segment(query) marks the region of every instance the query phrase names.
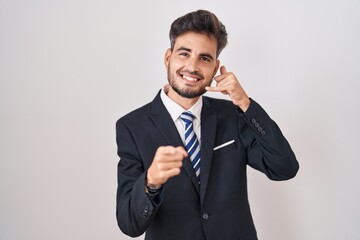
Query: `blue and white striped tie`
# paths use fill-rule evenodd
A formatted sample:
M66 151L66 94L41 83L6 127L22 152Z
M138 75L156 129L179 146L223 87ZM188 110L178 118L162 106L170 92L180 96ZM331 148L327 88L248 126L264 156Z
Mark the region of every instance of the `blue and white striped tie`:
M201 161L200 145L196 135L193 128L193 122L194 116L190 113L192 112L183 112L180 117L184 122L185 124L185 147L190 157L191 162L199 182L200 184L200 159Z

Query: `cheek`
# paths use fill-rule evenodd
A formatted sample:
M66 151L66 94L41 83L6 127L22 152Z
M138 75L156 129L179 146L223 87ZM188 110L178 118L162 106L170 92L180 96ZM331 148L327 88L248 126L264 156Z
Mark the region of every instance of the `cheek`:
M208 79L207 80L205 83L205 85L210 86L213 80L213 78L211 77Z
M206 72L206 75L211 76L213 76L217 69L215 64L213 63L209 64L203 66L204 75Z
M206 78L209 79L213 79L213 77L214 77L216 73L214 69L212 68L206 71Z
M169 69L174 72L176 72L179 68L179 64L175 61L170 61L169 64L168 70Z

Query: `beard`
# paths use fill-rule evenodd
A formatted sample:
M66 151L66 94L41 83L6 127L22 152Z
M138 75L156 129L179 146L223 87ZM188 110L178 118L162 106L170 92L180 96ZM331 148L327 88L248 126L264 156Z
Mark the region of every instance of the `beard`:
M168 82L174 91L181 96L189 99L198 97L202 95L206 92L205 86L210 86L211 82L207 85L201 85L200 88L193 90L189 88L183 87L182 89L176 82L176 75L178 75L180 76L179 72L181 72L179 70L177 71L175 76L171 77L171 71L170 66L169 64L167 71ZM199 76L202 80L203 78L204 77L200 74L196 72L192 73L191 74Z

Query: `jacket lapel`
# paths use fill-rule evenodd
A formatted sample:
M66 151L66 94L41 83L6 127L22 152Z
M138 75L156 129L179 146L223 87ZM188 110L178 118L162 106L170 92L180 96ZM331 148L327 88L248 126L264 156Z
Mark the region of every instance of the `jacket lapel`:
M201 155L200 178L200 195L201 207L203 204L211 169L211 166L213 154L213 149L215 142L217 121L216 110L216 106L212 106L205 96L203 99L203 105L201 115Z
M174 123L171 117L163 103L160 97L160 93L159 92L151 104L151 108L149 117L154 123L165 139L168 145L175 146L184 146L180 136ZM183 160L183 168L191 180L198 193L200 192L199 183L198 185L197 179L190 160L188 157Z

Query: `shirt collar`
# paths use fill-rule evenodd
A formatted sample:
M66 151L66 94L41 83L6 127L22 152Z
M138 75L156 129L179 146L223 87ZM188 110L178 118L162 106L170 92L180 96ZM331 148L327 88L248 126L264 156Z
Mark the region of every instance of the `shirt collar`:
M196 118L196 119L200 121L201 119L201 111L203 103L203 100L201 96L197 101L191 108L187 110L182 107L175 102L169 97L167 95L165 92L165 86L161 91L160 95L161 99L169 113L171 117L174 122L179 118L182 113L186 111L190 111Z

